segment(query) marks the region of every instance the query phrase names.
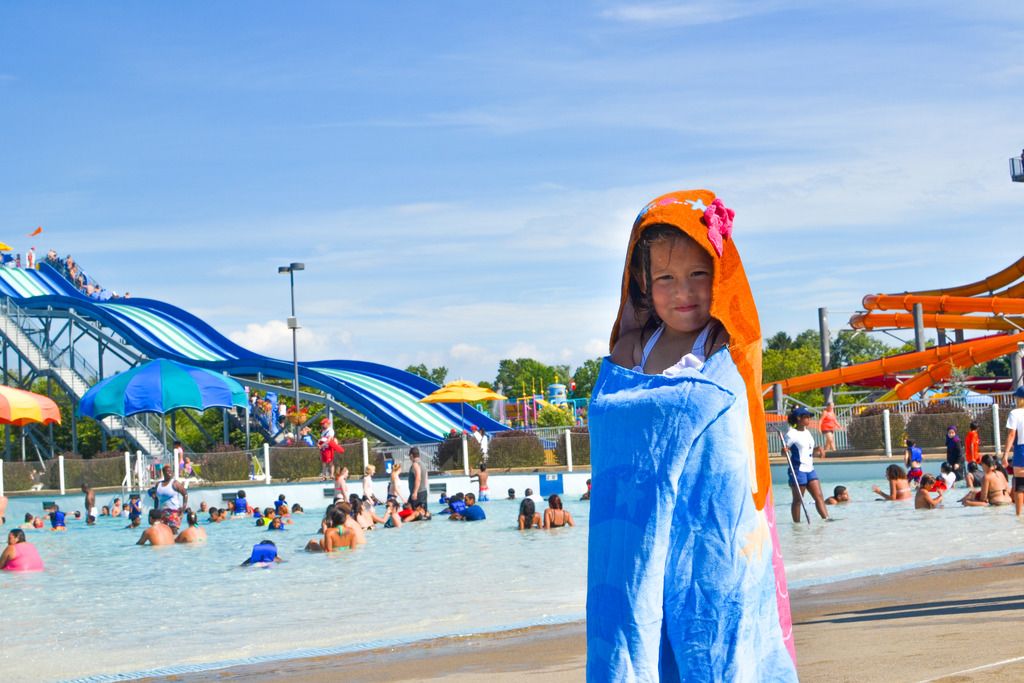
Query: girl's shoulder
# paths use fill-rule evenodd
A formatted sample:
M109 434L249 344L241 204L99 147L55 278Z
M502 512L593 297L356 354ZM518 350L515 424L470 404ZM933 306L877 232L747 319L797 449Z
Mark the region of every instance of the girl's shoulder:
M639 354L641 343L642 333L642 329L635 329L627 332L620 336L611 352L611 359L615 364L625 368L634 368L639 362Z

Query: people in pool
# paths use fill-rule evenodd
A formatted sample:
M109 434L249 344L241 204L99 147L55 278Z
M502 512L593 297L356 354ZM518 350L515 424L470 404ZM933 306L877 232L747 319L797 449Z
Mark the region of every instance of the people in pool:
M1021 516L1024 505L1024 386L1016 388L1013 394L1016 407L1009 412L1006 422L1007 435L1002 459L1003 465L1012 467L1013 483L1013 497L1016 515Z
M385 502L385 517L384 528L400 528L403 523L400 513L400 506L396 499L390 498Z
M923 454L921 449L917 446L913 440L907 439L905 443L905 465L908 471L907 476L908 481L913 484L919 484L923 473Z
M559 494L551 494L548 499L548 508L544 511L543 524L545 529L557 528L566 526L573 527L574 523L571 513L563 509L563 505Z
M329 510L321 524L322 540L313 539L307 544L306 550L312 552L331 552L341 549L351 549L354 544L354 535L344 529L345 519L345 513L336 507Z
M951 425L947 428L946 441L946 460L957 480L962 480L965 476L962 443L958 435L956 426Z
M997 462L995 458L989 455L981 457L981 464L984 474L981 480L981 488L977 491L972 490L959 501L966 506L987 506L1004 505L1012 503L1009 484L1004 476L996 467Z
M204 529L199 526L197 513L189 509L186 514L187 527L181 531L175 539L175 543L200 543L207 541L207 535Z
M48 516L50 520L52 531L66 531L65 513L60 510L59 505L55 503L50 509Z
M940 474L936 481L942 486L942 490L949 490L953 488L957 479L954 471L951 465L947 461L940 464Z
M915 509L932 509L938 506L942 502L943 496L942 491L936 488L937 481L935 476L931 474L926 474L922 476L921 482L915 497ZM935 493L934 497L930 494Z
M163 517L160 511L156 509L151 509L149 513L149 522L150 526L144 531L137 542L137 545L144 545L148 542L151 546L168 545L175 543L175 537L169 526L164 522Z
M821 457L826 457L828 453L836 450L834 434L839 427L838 420L835 413L835 407L833 402L829 401L823 410L819 420L819 428L824 438L825 442L822 450Z
M478 481L479 490L478 500L481 502L485 502L489 501L488 473L486 464L481 461L478 465L478 472L470 475L470 481Z
M591 479L588 478L586 481L586 485L587 489L586 492L582 494L580 500L587 500L589 501L591 497L592 483Z
M542 528L543 524L540 514L536 512L536 505L531 499L527 498L521 501L517 522L519 530L534 529L538 529Z
M169 464L162 467L163 479L156 484L155 491L156 505L172 532L176 533L181 525L181 514L188 506L188 492L182 483L173 478L173 469Z
M264 540L254 545L250 557L243 562L240 566L260 566L265 567L276 563L280 563L284 561L278 553L277 548L273 541L269 540Z
M801 500L805 492L810 492L818 513L822 519L828 519L828 514L821 488L820 481L813 464L814 439L808 428L813 414L801 405L790 412L788 418L790 428L784 436L783 457L788 457L793 465L787 476L792 494L791 515L794 522L800 522L801 514ZM797 476L794 480L794 470Z
M367 500L372 505L379 505L380 501L375 495L373 489L373 480L376 470L375 465L369 464L365 468L362 480L362 497Z
M15 572L23 572L42 571L44 567L43 561L34 545L26 541L25 533L21 528L11 530L8 535L7 546L0 555L0 569Z
M486 519L486 515L482 507L478 506L475 494L469 493L465 495L465 506L460 513L454 511L449 517L449 521L465 521L469 522L476 521L482 521Z
M826 500L826 505L831 505L844 504L850 502L850 495L846 486L838 485L834 487L833 495Z
M969 423L969 429L964 439L964 443L965 459L968 464L973 463L980 464L981 460L980 447L980 437L978 425L974 422Z
M243 490L239 490L236 495L236 497L232 503L232 513L235 515L246 515L250 513L252 509L249 505L246 496L246 492Z
M516 498L515 488L509 488L507 491L507 500L515 500Z
M883 500L894 501L910 500L913 496L910 485L905 470L897 464L891 464L886 469L886 478L888 482L889 492L885 493L876 485L871 488Z

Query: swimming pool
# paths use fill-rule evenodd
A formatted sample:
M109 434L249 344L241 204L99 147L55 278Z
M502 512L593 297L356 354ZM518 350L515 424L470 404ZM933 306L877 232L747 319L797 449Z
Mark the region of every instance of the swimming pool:
M355 649L450 634L479 632L584 618L588 506L575 495L563 496L579 527L526 534L513 529L519 501L485 502L486 522L457 525L437 516L433 522L371 532L367 547L333 556L306 554L300 548L317 533L324 505L323 484L279 487L309 510L288 531L270 534L243 520L205 526L211 541L203 546L135 547L140 530L125 530L123 519L102 518L93 529L73 521L67 533L28 532L48 566L45 573L14 575L0 571L0 584L7 635L0 657L4 681L69 679L118 680L116 674L155 670L180 673L212 663ZM952 503L936 511L914 511L911 503L873 502L870 486L883 480L834 480L824 473L826 493L838 482L849 486L854 502L830 509L836 522L793 525L788 519L789 491L785 485L775 486L776 511L789 580L793 587L901 569L958 558L1005 554L1021 547L1024 527L1007 508L963 508ZM265 537L274 538L288 562L268 570L239 568L254 543ZM8 528L30 510L38 514L43 497L11 499ZM62 510L81 509L80 494L63 499ZM492 492L508 488L499 475L492 475ZM207 500L219 500L220 490L202 492ZM279 486L258 488L269 499ZM104 505L113 495L99 495L98 502Z

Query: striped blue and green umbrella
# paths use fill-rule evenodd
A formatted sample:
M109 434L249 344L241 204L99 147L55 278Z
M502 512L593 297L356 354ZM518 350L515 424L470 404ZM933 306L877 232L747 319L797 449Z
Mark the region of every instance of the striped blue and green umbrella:
M180 408L197 409L243 407L248 403L245 391L239 382L217 372L163 359L158 359L103 380L87 391L79 403L78 414L99 419L113 415L122 417L145 412L164 414Z

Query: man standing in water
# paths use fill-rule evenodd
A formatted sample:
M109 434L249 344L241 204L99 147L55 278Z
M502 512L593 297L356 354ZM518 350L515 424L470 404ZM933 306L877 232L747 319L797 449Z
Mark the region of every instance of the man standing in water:
M81 488L82 491L85 495L85 508L87 517L91 516L95 518L98 517L98 512L95 503L95 492L87 484L83 482Z
M426 510L428 502L428 477L427 470L421 461L419 449L416 447L411 447L409 454L411 459L411 463L409 479L409 502L412 509L416 509L417 505L422 505Z
M175 541L175 537L169 526L162 521L160 512L153 508L149 513L149 519L150 527L143 532L136 545L145 545L148 541L152 546L165 545L172 545Z
M187 489L178 481L173 479L173 468L169 465L163 465L163 480L156 485L155 492L157 507L161 516L175 534L181 523L181 513L187 506Z

